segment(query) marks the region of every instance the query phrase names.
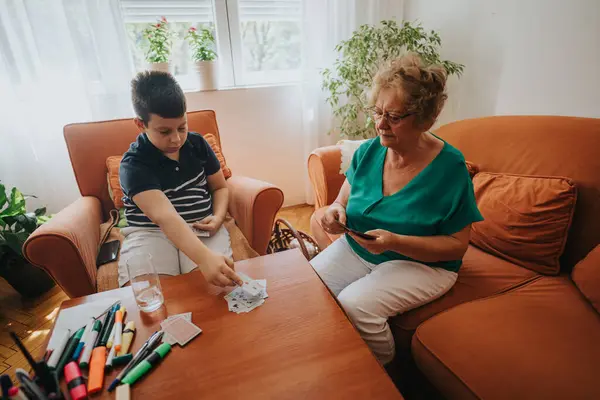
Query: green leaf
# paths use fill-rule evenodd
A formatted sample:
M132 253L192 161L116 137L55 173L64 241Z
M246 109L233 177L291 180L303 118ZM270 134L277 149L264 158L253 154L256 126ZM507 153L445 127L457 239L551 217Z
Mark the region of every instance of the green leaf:
M45 215L46 211L46 207L42 207L40 208L39 208L34 211L36 217L37 216L41 216Z
M22 257L22 249L23 245L29 236L29 234L23 232L19 233L7 232L2 232L6 245L20 257Z
M5 185L4 185L0 183L0 211L6 205L7 201L7 197Z

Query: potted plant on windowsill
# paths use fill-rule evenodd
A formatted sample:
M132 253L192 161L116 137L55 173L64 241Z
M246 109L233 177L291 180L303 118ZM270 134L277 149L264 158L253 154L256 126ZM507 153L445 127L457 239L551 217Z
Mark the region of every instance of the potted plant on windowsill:
M54 286L55 282L46 272L28 263L22 253L22 247L29 236L37 227L47 221L51 217L45 216L46 208L40 208L31 213L27 213L25 203L26 197L15 187L8 193L4 185L0 183L0 276L7 280L9 284L23 296L29 298L39 296Z
M169 65L173 35L169 28L168 20L163 16L156 24L153 24L144 30L143 34L147 41L146 61L150 64L150 70L169 72Z
M441 64L449 75L461 75L465 65L441 59L439 52L441 41L439 34L433 30L427 31L418 23L405 21L400 26L393 20L383 20L379 26L361 25L348 40L341 41L335 48L339 55L333 66L322 71L322 89L328 93L327 102L332 108L338 123L338 128L342 137L353 139L364 139L376 136L374 121L366 111L367 105L367 94L376 71L381 63L399 56L407 51L416 52L429 64Z
M214 50L215 46L215 39L211 31L205 28L199 30L194 27L190 27L185 37L189 44L192 51L192 56L195 63L199 81L199 90L213 90L218 89L218 66L217 55Z

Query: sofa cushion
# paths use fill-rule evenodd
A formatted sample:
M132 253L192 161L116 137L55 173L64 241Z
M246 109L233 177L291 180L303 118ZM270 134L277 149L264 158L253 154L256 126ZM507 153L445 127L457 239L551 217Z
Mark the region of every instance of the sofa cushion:
M398 348L398 356L407 355L413 333L420 324L437 314L463 303L495 295L512 289L539 277L537 273L486 253L473 246L469 246L458 274L458 278L454 286L442 297L430 303L390 319L390 323Z
M413 355L419 368L428 378L447 398L520 399L600 399L600 382L598 375L600 362L600 315L594 310L568 278L564 277L542 277L513 291L489 298L465 304L438 315L422 324L416 331L412 345Z
M213 134L209 133L207 134L203 134L203 138L208 142L220 163L221 169L224 175L225 179L231 178L232 174L231 169L227 166L226 161L219 145L216 138Z
M594 308L600 313L600 245L598 245L582 260L575 266L572 274L572 278L578 288L591 303Z
M106 163L107 168L108 172L107 175L109 195L113 202L115 208L120 209L124 207L122 199L124 195L120 185L119 174L119 170L122 156L112 156L107 158Z
M122 200L124 195L120 185L119 174L119 170L122 156L111 156L106 159L108 188L109 194L116 209L124 207ZM226 162L216 138L213 134L207 133L209 134L203 134L203 137L211 147L217 158L218 159L225 178L226 179L231 177L232 173Z
M564 249L576 204L576 188L569 179L557 177L542 177L487 173L478 173L473 179L474 188L480 213L484 216L484 221L472 225L471 243L485 251L534 271L545 274L558 274L560 269L559 258Z

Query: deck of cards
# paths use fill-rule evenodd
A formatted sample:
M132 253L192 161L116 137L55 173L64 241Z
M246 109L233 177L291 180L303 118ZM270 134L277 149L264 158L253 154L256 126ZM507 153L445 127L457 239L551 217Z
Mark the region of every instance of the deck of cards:
M243 273L238 273L244 282L242 286L236 288L224 297L228 304L229 310L238 314L249 312L262 305L268 296L266 290L267 283L265 279L259 280L253 280Z
M180 314L170 316L161 323L161 327L164 332L163 341L172 345L177 343L182 347L203 331L200 328L191 322L192 312Z

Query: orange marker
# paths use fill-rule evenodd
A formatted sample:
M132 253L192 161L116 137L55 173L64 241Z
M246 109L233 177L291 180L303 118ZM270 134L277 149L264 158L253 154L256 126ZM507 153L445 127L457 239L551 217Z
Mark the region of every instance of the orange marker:
M114 336L113 345L115 348L115 352L116 352L120 351L122 342L123 318L123 312L120 310L116 312L115 323L115 331Z
M88 393L93 394L98 392L102 390L104 378L104 371L106 359L106 346L95 347L92 353L89 370L88 383Z

